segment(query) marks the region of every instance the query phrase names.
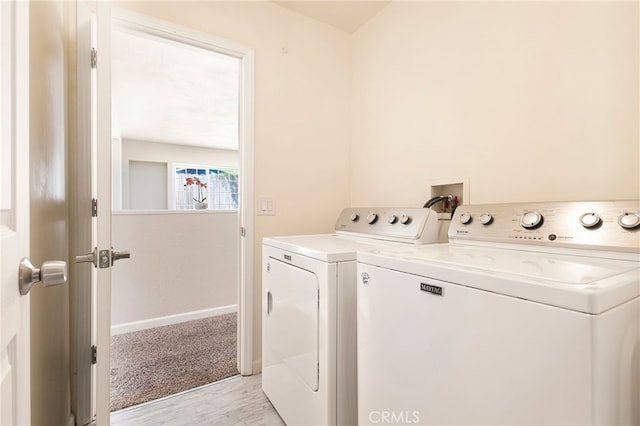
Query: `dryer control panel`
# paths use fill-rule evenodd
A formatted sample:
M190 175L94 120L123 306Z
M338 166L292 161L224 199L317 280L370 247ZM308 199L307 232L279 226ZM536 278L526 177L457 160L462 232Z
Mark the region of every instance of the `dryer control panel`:
M479 241L539 245L640 253L640 200L624 201L556 202L473 205L462 205L456 210L449 229L448 235L450 242L462 242Z
M338 217L335 227L336 232L386 240L413 243L434 243L438 241L437 230L437 213L427 208L365 208L345 208Z

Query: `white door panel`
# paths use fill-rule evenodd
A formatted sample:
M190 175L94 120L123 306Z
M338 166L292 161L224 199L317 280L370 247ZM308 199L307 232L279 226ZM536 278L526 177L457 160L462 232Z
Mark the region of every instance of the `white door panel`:
M21 258L29 256L29 53L29 6L27 2L0 2L0 165L0 425L30 425L30 372L29 295L21 296L18 289L18 268Z

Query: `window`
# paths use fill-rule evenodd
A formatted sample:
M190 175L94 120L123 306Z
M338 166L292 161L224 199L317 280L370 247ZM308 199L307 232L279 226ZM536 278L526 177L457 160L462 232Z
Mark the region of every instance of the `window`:
M207 210L238 210L238 170L234 169L228 169L205 166L185 166L175 168L175 206L176 210L193 210L197 202L201 200L208 204ZM191 182L198 181L203 185L192 184L187 186L188 178L192 178Z

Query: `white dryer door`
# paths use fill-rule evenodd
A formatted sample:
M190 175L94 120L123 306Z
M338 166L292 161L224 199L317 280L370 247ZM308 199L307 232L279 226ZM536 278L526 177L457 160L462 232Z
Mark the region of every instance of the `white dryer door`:
M313 392L318 391L318 336L319 306L318 297L319 293L318 282L316 275L308 271L273 258L269 258L270 270L263 279L263 286L267 298L264 315L264 344L267 349L264 354L265 367L280 365L282 369L289 370L285 374L295 373Z

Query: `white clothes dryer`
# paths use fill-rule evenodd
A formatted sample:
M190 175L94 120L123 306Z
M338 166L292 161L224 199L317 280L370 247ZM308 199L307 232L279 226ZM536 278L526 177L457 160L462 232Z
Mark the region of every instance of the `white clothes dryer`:
M621 202L580 202L459 206L449 228L449 243L405 249L387 248L358 254L357 321L358 358L359 424L404 423L430 425L640 425L640 201Z
M287 425L357 425L356 332L356 251L437 242L437 214L429 209L347 208L342 211L336 223L334 234L275 237L263 239L262 356L262 389Z

